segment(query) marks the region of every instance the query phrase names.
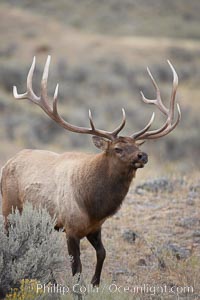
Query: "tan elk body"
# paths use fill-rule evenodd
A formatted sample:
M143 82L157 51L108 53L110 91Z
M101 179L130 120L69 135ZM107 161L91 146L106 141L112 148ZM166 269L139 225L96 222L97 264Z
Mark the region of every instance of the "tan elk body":
M116 177L119 177L120 170L116 170L115 165L112 164L105 153L98 154L70 153L65 153L60 155L55 153L41 150L23 150L10 160L5 166L2 173L3 205L3 213L6 217L12 210L12 206L22 210L24 202L28 201L38 206L41 205L46 207L52 216L56 214L58 227L65 229L67 235L81 238L92 232L97 230L108 216L113 214L120 205L128 190L131 180L134 175L134 171L127 175L128 181L122 170L122 175L127 183L119 193L119 189L116 185L117 193L113 190L111 195L111 188L107 187L108 183L114 187L116 183ZM98 198L104 193L107 201L102 213L102 203ZM114 198L113 203L110 198Z
M142 95L142 99L147 103L155 104L167 118L162 127L156 130L148 131L154 119L154 114L149 122L143 129L129 137L117 136L125 124L125 111L123 110L123 119L120 125L112 132L96 129L89 110L90 128L77 127L63 120L58 113L57 106L58 84L55 91L53 105L49 105L47 94L47 82L50 60L49 56L44 70L41 87L41 97L36 96L32 89L32 78L35 66L35 58L30 69L27 79L27 92L19 95L14 86L14 95L16 99L28 99L41 107L47 115L67 130L84 134L92 134L94 145L103 151L99 154L90 154L71 152L61 154L40 150L24 150L8 161L2 170L1 188L3 201L3 214L5 218L5 227L9 229L8 215L16 208L22 211L24 203L28 201L34 205L46 207L52 216L56 215L57 221L56 228L64 228L66 234L69 254L73 256L72 269L73 274L81 272L80 250L79 245L81 238L86 237L96 250L97 262L95 273L92 280L92 285L98 285L105 256L105 250L101 240L101 226L106 219L118 210L128 191L131 182L138 168L142 168L148 161L147 153L140 152L138 140L154 139L166 135L175 128L180 119L180 109L177 103L178 113L177 119L174 123L174 111L176 91L178 83L178 78L173 66L168 62L173 72L174 80L169 110L161 101L159 89L149 70L149 74L157 92L157 99L149 100Z

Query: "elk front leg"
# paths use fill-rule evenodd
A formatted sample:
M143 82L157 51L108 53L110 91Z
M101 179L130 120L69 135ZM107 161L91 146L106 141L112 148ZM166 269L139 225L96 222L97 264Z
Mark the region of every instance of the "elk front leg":
M101 229L99 229L99 230L95 232L88 235L87 236L88 241L90 242L95 249L96 251L97 262L94 275L91 282L93 286L98 286L100 282L100 279L103 263L106 256L106 252L101 239Z
M80 274L82 270L81 260L80 259L80 240L77 238L71 237L67 237L67 240L68 252L72 259L71 265L72 271L72 275L74 276L76 274Z

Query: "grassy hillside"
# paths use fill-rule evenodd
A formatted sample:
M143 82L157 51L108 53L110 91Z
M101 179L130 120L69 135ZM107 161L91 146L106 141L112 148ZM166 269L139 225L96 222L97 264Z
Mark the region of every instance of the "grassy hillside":
M127 35L168 37L196 39L200 39L200 33L198 29L199 25L199 16L200 4L198 0L189 1L185 0L147 0L149 1L141 0L109 0L105 1L91 0L63 0L55 1L51 0L47 1L15 0L2 1L8 3L43 16L48 16L49 19L53 18L65 25L70 26L79 30L96 33L102 33L108 35Z
M80 30L68 26L56 17L62 6L62 1L55 6L55 15L43 16L39 10L41 4L48 12L51 1L45 5L34 2L34 14L32 0L30 5L21 6L23 2L11 6L1 2L0 18L1 26L0 65L0 81L1 127L0 131L1 139L1 159L2 163L18 150L25 147L36 148L46 148L61 151L78 148L92 149L90 139L71 133L66 133L51 121L36 107L28 103L14 101L12 95L12 86L17 85L20 93L24 91L27 73L34 55L37 57L37 65L34 80L34 87L39 94L41 76L47 54L52 54L52 63L50 71L49 88L49 95L53 94L56 83L60 83L59 97L60 101L60 111L63 116L77 125L88 126L88 109L91 108L98 127L110 130L119 123L121 116L121 106L127 110L127 124L123 134L130 134L144 126L151 114L153 107L148 107L142 103L139 91L143 90L147 97L154 97L155 93L146 71L146 66L149 65L160 87L164 102L169 101L172 81L172 74L165 60L170 59L176 68L179 75L180 83L177 97L182 109L182 122L173 133L160 141L147 143L144 148L152 158L156 158L156 164L160 162L164 165L174 165L174 160L183 172L198 164L199 146L199 100L200 50L200 42L196 40L168 38L166 33L162 37L126 36L103 35L98 32L89 33L83 26ZM158 111L154 129L162 123ZM78 4L74 4L74 9L78 9ZM65 6L62 11L67 11Z

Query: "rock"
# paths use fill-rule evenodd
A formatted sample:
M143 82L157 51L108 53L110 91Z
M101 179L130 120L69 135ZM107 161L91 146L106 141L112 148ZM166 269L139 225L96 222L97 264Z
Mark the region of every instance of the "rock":
M169 243L163 248L171 252L177 259L178 260L185 259L189 257L190 255L190 250L182 247L176 244L173 244Z
M196 195L199 196L200 194L200 184L195 184L197 185L191 185L189 189L191 193L192 192L195 193L195 197Z
M186 228L191 228L199 224L200 224L200 218L194 217L185 217L187 218L182 218L176 225Z
M193 232L193 237L200 237L200 230L197 230Z
M197 230L193 232L193 242L197 244L200 244L200 230Z
M147 266L147 264L145 260L145 259L142 258L138 260L137 265L140 266Z
M112 281L115 281L113 282L117 281L117 277L120 275L131 276L135 276L135 273L129 271L125 269L117 269L113 271L112 274Z
M192 185L189 187L189 191L187 197L186 203L189 205L194 205L195 203L195 199L198 199L200 196L200 185L196 184L198 185Z
M135 232L130 229L125 229L122 234L123 239L128 242L130 243L134 243L137 236L137 234Z
M115 275L121 275L128 274L128 270L124 269L116 269L114 272Z
M137 194L143 196L141 195L145 195L146 192L144 188L143 190L143 186L137 186L135 190L135 191Z
M196 203L195 202L193 198L188 197L186 201L186 204L192 206Z

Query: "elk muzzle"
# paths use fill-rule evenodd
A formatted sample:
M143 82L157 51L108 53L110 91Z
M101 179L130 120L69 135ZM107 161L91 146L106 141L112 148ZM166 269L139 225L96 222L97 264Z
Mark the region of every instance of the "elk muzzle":
M137 158L133 160L133 162L132 163L135 168L143 168L144 166L148 161L148 155L144 152L140 152L137 154Z

